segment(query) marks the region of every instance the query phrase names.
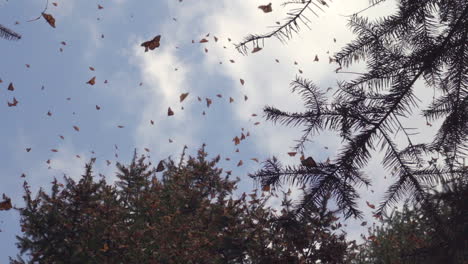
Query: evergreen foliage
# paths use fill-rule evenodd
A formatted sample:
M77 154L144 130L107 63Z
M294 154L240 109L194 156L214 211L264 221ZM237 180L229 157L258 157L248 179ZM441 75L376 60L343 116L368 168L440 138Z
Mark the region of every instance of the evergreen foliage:
M444 238L442 234L438 232L437 221L432 214L420 207L410 208L407 203L401 212L395 211L383 220L383 226L371 227L366 242L358 247L358 253L352 264L391 263L406 263L410 264L425 263L429 264L448 263L464 263L468 257L468 230L467 226L468 220L468 211L467 204L462 197L468 197L468 183L459 182L455 184L446 184L444 190L431 196L436 203L437 210L450 238Z
M20 209L23 236L18 236L18 246L22 254L10 263L315 263L319 260L326 263L342 263L347 260L348 244L343 233L337 234L338 220L324 203L321 207L309 208L308 217L291 216L290 192L284 195L281 213L266 205L272 196L267 192L243 194L237 199L233 194L237 181L222 176L222 169L216 168L219 156L208 162L207 154L201 149L196 157L182 158L178 164L171 160L163 162L165 170L153 168L143 155L139 159L136 154L129 166L118 164L118 181L110 186L103 177L96 180L92 172L93 161L86 165L85 173L78 182L66 176L64 185L54 179L50 193L40 190L34 199L28 186L25 182L25 207ZM26 261L21 256L27 256Z
M273 37L275 37L283 43L292 38L294 33L298 33L300 29L300 25L303 25L310 29L309 23L311 22L306 15L307 13L311 13L318 17L318 11L324 11L324 8L328 6L327 0L292 0L283 2L282 6L285 7L294 6L288 13L288 17L286 18L284 23L274 27L274 28L271 32L263 34L253 34L246 37L243 41L236 45L236 49L243 54L247 54L248 48L247 46L251 43L254 49L264 45L264 40Z
M3 38L9 40L17 40L21 38L21 34L20 36L19 34L4 26L0 24L0 38Z
M355 203L359 196L355 187L372 184L362 172L374 152L381 150L386 152L381 164L393 175L394 182L388 189L377 211L381 216L387 209L406 198L435 214L437 210L427 194L442 182L465 178L468 170L464 163L468 147L468 2L464 0L443 1L437 0L423 0L419 1L399 0L395 14L373 21L356 14L350 18L349 25L357 37L336 54L334 59L341 67L346 68L360 61L366 62L366 72L352 80L339 83L337 92L331 101L326 100L325 92L306 79L298 78L291 83L292 89L303 97L306 112L292 113L268 106L264 109L267 119L283 125L304 126L304 134L298 141L297 150L304 153L304 144L315 135L326 130L335 131L341 136L342 146L332 162L318 163L313 166L284 166L276 159L266 160L264 168L250 176L260 181L263 186L276 186L288 182L306 186L305 195L298 205L297 214L310 203L319 205L330 193L346 217L362 217L361 212ZM427 120L429 126L434 120L442 123L432 141L414 144L414 128L403 127L402 121L415 114L420 112ZM434 92L434 99L427 107L420 104L414 87L417 82L424 85L424 93ZM393 139L402 133L407 139L406 145L400 145ZM385 1L371 1L372 6ZM241 43L241 48L247 43Z

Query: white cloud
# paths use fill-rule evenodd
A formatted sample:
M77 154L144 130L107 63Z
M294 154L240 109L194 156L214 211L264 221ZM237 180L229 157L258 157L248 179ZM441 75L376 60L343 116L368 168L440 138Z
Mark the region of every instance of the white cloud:
M140 152L145 147L149 148L153 153L157 153L157 157L165 157L170 154L180 152L185 144L193 142L192 136L198 128L195 123L191 123L190 126L185 125L190 117L190 113L181 110L181 106L188 107L184 104L193 99L189 97L182 105L179 101L179 94L187 92L191 92L189 83L187 79L187 72L190 71L191 66L185 63L183 58L177 56L170 46L164 46L152 52L144 52L142 47L133 47L132 63L138 66L145 89L136 96L144 97L144 103L139 122L134 138L136 145L140 147ZM175 114L172 116L168 116L168 110L169 106ZM168 143L169 139L173 140L172 144ZM151 119L154 123L154 125L149 124ZM138 41L139 44L144 41Z

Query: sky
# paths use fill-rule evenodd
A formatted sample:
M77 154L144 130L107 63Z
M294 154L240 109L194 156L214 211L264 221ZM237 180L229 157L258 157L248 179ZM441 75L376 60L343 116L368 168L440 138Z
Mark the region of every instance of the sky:
M310 29L301 25L301 31L285 44L273 38L266 40L262 50L246 56L239 53L233 46L248 35L268 32L276 21L284 22L288 8L282 7L280 0L272 0L272 13L263 13L257 6L269 3L263 0L246 1L218 0L164 0L152 1L108 0L104 1L50 0L45 11L56 19L56 28L52 28L43 18L27 22L38 17L44 9L46 0L0 0L0 23L23 35L17 42L0 39L0 120L2 124L0 150L0 192L12 198L13 206L22 207L23 181L28 181L34 193L40 188L48 190L54 177L60 180L64 174L77 180L83 174L85 162L96 156L95 174L103 173L111 183L115 178L115 162L129 163L135 148L138 153L150 155L154 163L169 156L177 160L185 144L188 154L194 155L204 142L211 158L220 153L222 160L219 166L240 177L239 191L250 191L256 186L247 175L262 166L251 158L263 160L274 155L287 164L299 164L299 156L291 157L287 155L301 134L301 128L276 125L264 120L262 110L267 104L288 111L304 111L300 95L292 94L289 84L297 76L309 79L324 90L331 87L330 96L336 91L336 81L354 77L334 72L338 65L328 63L330 57L354 37L347 25L347 16L366 7L369 0L335 0L316 15L308 11ZM372 212L365 202L378 203L390 182L385 177L376 153L365 172L375 180L372 189L362 189L360 207L365 213L365 221L372 222ZM15 235L20 233L19 214L14 210L0 212L0 263L6 263L9 256L16 256ZM333 134L325 133L312 138L305 154L323 162L340 148L340 141ZM368 228L361 225L362 220L346 221L350 237L355 239ZM392 1L362 14L372 17L387 15L393 8ZM147 52L139 44L161 34L160 47ZM232 140L243 133L251 135L236 146ZM418 117L407 122L424 125L426 121ZM14 97L18 100L17 107L7 107ZM190 93L183 102L178 102L181 93ZM433 96L426 93L420 98L424 101ZM357 65L353 70L364 70L364 65ZM206 98L212 99L212 104L207 108ZM95 85L86 84L95 76ZM6 89L11 82L15 91ZM433 132L423 132L421 139ZM169 106L175 114L168 116ZM198 43L205 37L209 42ZM244 165L236 166L241 159Z

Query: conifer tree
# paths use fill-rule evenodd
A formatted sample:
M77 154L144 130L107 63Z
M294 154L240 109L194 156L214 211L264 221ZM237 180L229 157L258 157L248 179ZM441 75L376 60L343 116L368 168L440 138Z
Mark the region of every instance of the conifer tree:
M85 175L77 182L66 176L64 185L57 180L53 181L50 193L40 190L35 199L25 183L25 208L19 208L23 234L18 237L18 246L22 254L10 263L315 263L319 260L329 263L342 263L348 259L349 248L343 233L338 233L339 224L334 212L328 210L326 206L309 208L308 218L291 216L290 193L285 193L283 210L279 212L267 205L272 196L268 191L245 193L237 197L233 193L238 182L230 179L228 174L222 177L223 170L215 167L221 157L208 161L205 151L201 148L196 157L185 158L185 153L177 164L172 160L161 161L155 169L145 157L135 155L129 166L118 164L117 182L110 186L103 176L97 181L92 172L93 161L86 165Z
M267 160L262 169L251 175L265 186L276 186L286 182L306 184L306 192L296 211L301 214L303 208L311 203L319 205L330 193L346 217L361 217L362 213L355 203L359 197L356 187L371 184L371 178L366 177L363 172L374 152L384 150L383 166L393 175L394 182L388 189L377 211L377 215L381 215L389 208L406 197L435 214L436 210L427 193L443 181L466 178L468 168L464 163L468 148L468 2L464 0L443 1L437 0L424 0L418 1L396 0L397 6L395 14L371 21L357 13L350 18L349 25L357 37L336 54L334 59L342 69L361 61L366 63L366 71L354 79L338 83L338 91L331 100L327 100L325 92L307 79L297 78L291 84L293 91L303 96L306 112L292 113L269 106L263 108L267 119L283 125L304 126L304 133L296 147L298 151L304 152L306 142L325 130L337 132L342 140L342 145L337 154L330 162L304 162L298 166L283 166L278 159ZM405 127L402 121L415 114L422 114L430 127L434 121L440 121L441 125L431 141L415 144L414 128ZM424 86L423 93L434 93L434 98L428 106L421 105L416 89L416 82ZM258 38L249 37L237 47L242 53L248 43L258 44L270 35ZM280 29L272 35L285 40L293 36ZM397 134L406 137L406 143L398 145L394 138ZM315 1L291 1L304 7ZM371 6L384 2L371 0Z
M468 251L466 239L468 232L466 225L468 221L468 209L464 198L468 195L468 184L464 181L456 183L446 183L442 191L430 195L434 201L441 220L448 230L449 240L445 239L438 231L436 220L432 214L420 207L411 208L407 203L400 212L396 210L384 218L381 226L370 227L368 237L363 237L366 241L357 248L357 256L351 263L358 264L385 263L455 263L464 263L468 256Z

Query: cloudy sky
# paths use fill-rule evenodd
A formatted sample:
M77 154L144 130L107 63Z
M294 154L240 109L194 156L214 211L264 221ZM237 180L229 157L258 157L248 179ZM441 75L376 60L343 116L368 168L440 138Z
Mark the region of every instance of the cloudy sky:
M335 0L315 15L307 10L311 30L302 25L300 35L296 35L285 45L274 39L267 40L262 51L244 57L233 47L250 33L265 33L276 21L283 22L289 9L281 6L282 0L272 0L273 13L264 13L256 7L269 2L261 0L204 0L169 0L147 1L111 0L103 1L51 0L46 11L56 18L56 28L52 28L43 18L30 22L42 13L46 0L0 0L0 23L23 35L19 41L0 40L0 119L2 124L0 150L0 192L11 197L14 205L22 206L22 184L26 180L35 192L41 187L48 189L54 177L60 178L65 174L78 179L83 172L84 163L92 157L97 158L95 171L106 175L111 182L114 178L115 162L129 162L135 148L140 153L149 154L155 162L170 156L177 158L186 144L191 155L204 143L208 144L206 150L213 157L220 153L222 160L220 166L241 178L240 191L251 191L255 184L246 176L260 167L252 158L263 160L274 155L291 164L299 164L299 157L289 157L287 153L301 134L301 129L276 126L263 120L262 109L266 104L290 111L302 111L303 105L299 96L291 93L289 83L297 76L307 77L324 90L331 86L330 96L335 90L336 80L353 77L335 73L336 65L328 63L330 57L354 37L346 25L347 16L367 6L368 0ZM9 257L17 254L14 235L19 233L18 214L12 210L0 213L0 262L5 263ZM314 137L308 148L308 154L320 162L334 156L341 142L329 133ZM372 161L367 172L376 176L372 190L363 190L361 204L371 224L371 214L364 201L378 202L387 185L378 162ZM146 53L139 44L161 34L160 47ZM359 226L361 222L350 221L347 227L354 239L367 228ZM390 3L362 14L379 16L393 9ZM236 146L232 139L242 133L251 135ZM181 104L179 97L181 93L190 93ZM14 107L7 107L14 97L19 103ZM174 111L174 116L168 116L169 106ZM206 98L211 99L213 103L207 108ZM95 85L86 84L95 76ZM7 89L10 83L14 85L14 92ZM424 125L424 120L412 120ZM209 42L198 43L205 37ZM241 159L244 165L236 166Z

